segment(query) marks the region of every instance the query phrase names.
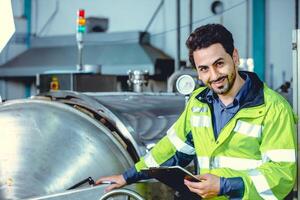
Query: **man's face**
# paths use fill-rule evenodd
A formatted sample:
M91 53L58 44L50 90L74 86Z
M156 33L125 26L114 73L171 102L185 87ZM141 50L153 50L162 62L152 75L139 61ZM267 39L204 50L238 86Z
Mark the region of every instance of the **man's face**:
M221 44L217 43L210 46L209 47L194 51L193 54L194 60L196 67L199 79L203 81L203 83L213 90L216 94L225 95L230 91L236 79L238 67L239 58L236 48L234 51L232 57L227 53Z

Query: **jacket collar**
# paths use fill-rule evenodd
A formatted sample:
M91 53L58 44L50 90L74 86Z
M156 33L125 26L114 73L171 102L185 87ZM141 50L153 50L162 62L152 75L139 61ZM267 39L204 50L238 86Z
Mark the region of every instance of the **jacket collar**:
M240 71L239 72L239 73L241 77L245 77L245 74L247 74L251 81L251 85L247 95L245 97L241 106L241 108L252 107L258 106L264 104L263 86L263 82L260 80L256 74L252 72ZM203 103L208 103L207 96L207 94L211 91L207 86L205 89L198 94L195 98Z

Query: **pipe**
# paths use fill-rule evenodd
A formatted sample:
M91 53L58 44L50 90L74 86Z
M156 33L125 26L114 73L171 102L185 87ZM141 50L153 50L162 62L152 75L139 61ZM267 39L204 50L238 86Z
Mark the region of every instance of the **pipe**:
M265 79L265 47L266 49L265 40L265 0L254 0L252 1L253 5L252 9L253 11L252 15L253 17L252 23L253 31L252 29L253 35L253 47L252 51L253 51L254 66L254 70L260 78L260 79L264 81Z
M295 0L295 29L298 29L299 27L299 0Z
M177 21L177 28L176 26L177 32L177 60L176 58L177 62L175 67L175 71L179 70L181 66L180 63L180 56L181 58L180 52L181 48L180 39L181 35L180 37L180 25L181 27L180 18L181 20L180 15L180 0L177 0L176 3L176 9L177 19L176 17Z
M26 43L28 48L30 47L30 43L31 31L31 11L32 7L31 0L25 0L24 3L24 16L26 17L27 21L27 30Z
M193 29L193 0L189 0L189 33L192 33Z
M25 97L27 98L31 96L31 83L25 83Z
M246 3L246 58L250 58L250 52L249 54L250 48L250 25L251 27L250 20L250 0L247 0Z
M133 71L129 70L128 73L129 78L128 79L128 85L133 87L133 91L136 92L140 93L143 92L144 88L148 83L149 76L149 72L147 70L145 71L135 70Z

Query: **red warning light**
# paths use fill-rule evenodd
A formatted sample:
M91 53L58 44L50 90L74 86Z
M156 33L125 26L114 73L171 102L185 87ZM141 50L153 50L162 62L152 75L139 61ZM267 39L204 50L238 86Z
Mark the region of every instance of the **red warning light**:
M85 16L85 10L81 9L79 9L77 14L78 14L79 17L84 18Z

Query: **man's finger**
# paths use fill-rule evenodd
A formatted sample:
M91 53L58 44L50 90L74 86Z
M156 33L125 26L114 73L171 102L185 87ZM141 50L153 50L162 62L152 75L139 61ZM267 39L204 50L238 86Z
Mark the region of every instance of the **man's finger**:
M203 188L203 184L200 182L192 182L185 179L184 182L185 185L195 188L202 189Z
M199 175L199 179L201 180L205 180L209 179L209 174L202 174L204 175Z
M119 185L117 184L113 184L105 188L105 192L108 192L116 188L119 188Z
M198 195L202 197L204 197L204 195L205 193L201 190L187 186L190 191L197 194Z
M97 185L98 185L104 182L113 182L112 178L110 177L103 177L99 179L94 183Z

